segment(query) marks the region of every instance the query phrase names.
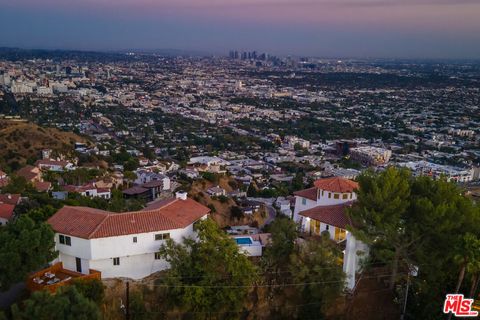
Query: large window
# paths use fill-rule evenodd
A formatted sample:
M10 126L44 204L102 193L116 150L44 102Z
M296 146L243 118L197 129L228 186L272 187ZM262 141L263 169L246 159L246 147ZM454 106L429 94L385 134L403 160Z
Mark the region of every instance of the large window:
M334 199L339 199L340 197L340 195L338 194L334 194Z
M117 266L120 265L120 259L119 257L115 257L114 259L113 257L113 265Z
M63 235L60 234L59 237L59 243L62 244L66 245L71 246L71 237Z
M170 239L170 233L164 233L160 234L155 234L155 240L165 240Z

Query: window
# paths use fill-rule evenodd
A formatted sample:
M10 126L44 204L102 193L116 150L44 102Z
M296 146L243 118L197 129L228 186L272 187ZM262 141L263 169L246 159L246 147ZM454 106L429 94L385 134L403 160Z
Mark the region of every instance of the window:
M113 257L113 265L117 266L120 265L120 259L119 257L115 257L114 259Z
M155 260L160 260L161 258L161 256L159 252L155 252Z
M170 239L170 233L164 233L162 234L156 234L155 236L155 240L165 240Z
M339 199L340 197L340 195L338 194L334 194L334 199Z
M133 243L137 243L137 237L135 237L137 236L133 237Z
M326 229L324 229L328 231L330 226L328 225L326 225Z
M307 203L306 199L307 198L302 198L302 205L306 205L306 201Z
M71 237L63 235L59 235L59 243L62 244L66 245L71 246Z
M348 194L343 194L342 197L342 199L348 199L349 194L348 196Z
M331 193L329 191L328 196L328 198L331 198Z

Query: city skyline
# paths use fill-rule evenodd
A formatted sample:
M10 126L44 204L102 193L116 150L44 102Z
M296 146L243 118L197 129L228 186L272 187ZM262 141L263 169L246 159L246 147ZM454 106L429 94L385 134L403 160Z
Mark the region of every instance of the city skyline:
M264 0L258 1L246 0L229 3L219 0L165 0L159 1L143 0L99 1L85 0L74 3L57 0L34 1L22 0L11 2L0 0L0 46L32 48L94 50L117 50L140 49L146 50L175 49L226 55L230 49L263 51L281 55L302 55L331 57L437 58L479 58L480 51L480 22L477 17L480 12L480 2L468 0L455 1L445 0L400 1L396 0L322 0L314 1Z

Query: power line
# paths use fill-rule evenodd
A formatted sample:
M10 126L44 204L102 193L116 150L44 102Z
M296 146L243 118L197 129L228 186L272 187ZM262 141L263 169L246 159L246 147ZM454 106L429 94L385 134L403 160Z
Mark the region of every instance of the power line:
M163 276L159 277L159 280L164 279L195 279L214 278L218 278L218 276L214 275L209 275L187 276L173 276L167 275L169 276ZM274 274L292 274L295 272L293 271L289 271L286 270L282 271L263 272L253 273L248 273L251 275L258 275L258 276ZM339 266L335 266L337 267L329 267L315 268L315 270L325 270L340 269L343 267ZM364 264L364 266L374 266L376 265L381 266L385 265L382 263L373 263L369 264ZM224 276L225 278L229 278L235 276L231 274L229 274Z
M154 287L175 288L248 288L255 287L259 288L276 287L289 287L296 286L315 285L324 284L345 283L345 280L334 280L330 281L326 281L306 282L297 283L275 284L270 284L248 285L185 285L159 284L139 283L136 285L150 286ZM389 272L388 274L377 274L373 276L368 277L364 277L361 279L369 279L376 278L384 276L392 276ZM397 274L401 276L401 273Z

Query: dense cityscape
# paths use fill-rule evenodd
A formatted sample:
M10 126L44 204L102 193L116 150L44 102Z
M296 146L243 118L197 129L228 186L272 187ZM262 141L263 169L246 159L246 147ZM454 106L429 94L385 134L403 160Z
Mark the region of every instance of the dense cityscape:
M357 212L371 208L388 215L399 210L394 199L402 196L401 178L406 180L419 199L409 204L419 217L409 223L424 225L419 234L425 234L440 217L427 217L417 201L433 201L417 185L425 178L440 185L431 188L445 195L431 206L454 206L471 211L451 232L478 217L480 141L480 64L468 61L347 60L285 57L231 50L226 56L176 56L137 52L110 53L1 49L0 62L2 156L0 160L0 217L5 245L21 246L15 229L32 222L55 233L55 240L37 240L36 262L24 262L22 271L2 271L3 307L8 315L42 319L46 314L34 306L37 302L56 303L50 293L69 283L78 289L55 294L81 295L79 302L88 318L98 318L97 306L108 305L102 312L104 318L173 319L189 317L210 319L305 318L383 319L425 316L414 304L436 298L421 293L420 286L406 314L408 296L406 275L421 268L430 277L425 256L413 258L417 253L403 242L414 234L387 236L380 245L372 242L392 221L376 221ZM187 289L204 286L223 287L222 304L208 302L213 292L198 293L195 299ZM216 261L202 261L213 242L227 241ZM224 276L233 281L236 301L233 315L226 309L232 302ZM389 258L380 254L390 246L398 259L392 276ZM192 236L192 227L202 240L180 249L178 242ZM21 251L16 259L8 255L3 247L1 265L27 259ZM31 306L17 311L24 292L33 292ZM376 230L367 236L361 229L372 222ZM384 194L370 183L382 185L393 194ZM420 242L449 242L433 236ZM461 199L452 200L456 189L461 190ZM186 292L169 291L183 284ZM323 290L307 285L311 282L322 284ZM74 311L65 308L57 320ZM209 282L201 279L206 274L217 279ZM379 301L382 312L377 312L373 301ZM187 280L198 275L201 271L199 282ZM238 275L230 268L245 268ZM257 303L244 296L255 294ZM181 249L190 252L190 257L182 256ZM319 266L330 272L316 273ZM217 274L220 265L230 266ZM299 289L301 300L293 298ZM16 311L7 307L15 302ZM474 272L472 290L476 290ZM453 249L452 260L459 253Z
M94 0L65 1L59 0L0 0L0 320L370 320L430 320L480 317L480 59L480 3L468 0L318 0L312 1L272 0Z

